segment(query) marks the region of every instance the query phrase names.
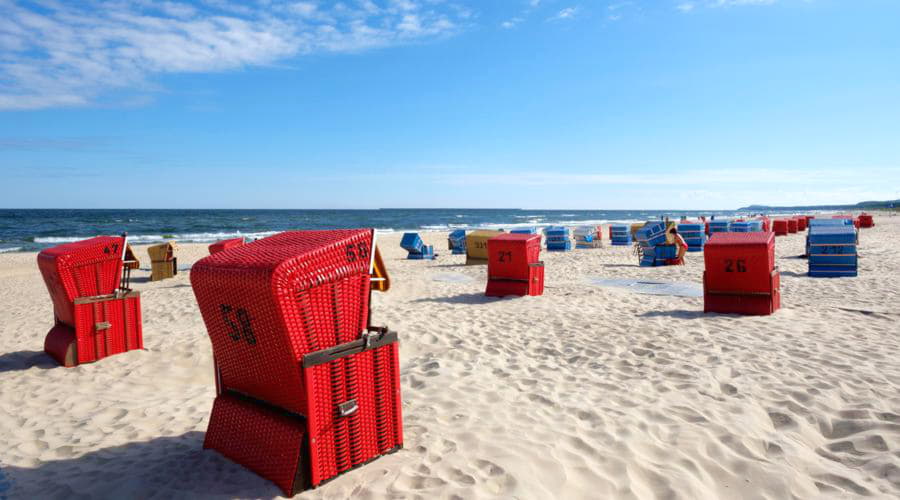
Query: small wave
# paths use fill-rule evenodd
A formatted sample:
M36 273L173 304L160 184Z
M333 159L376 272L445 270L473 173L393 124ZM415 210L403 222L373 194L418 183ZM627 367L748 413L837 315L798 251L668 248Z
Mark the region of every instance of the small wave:
M609 221L606 219L589 219L585 220L576 220L556 221L552 223L548 223L547 225L580 226L593 225L598 225L605 224Z
M10 247L8 248L0 248L0 253L4 253L20 251L24 248L20 247Z
M35 243L48 243L52 244L57 243L67 243L77 241L88 238L90 238L86 236L73 236L69 237L37 237L30 239Z
M207 243L227 239L241 237L252 239L257 239L267 237L278 233L278 231L250 232L245 232L237 231L235 232L215 232L171 234L129 235L127 240L131 243L138 244L156 243L169 240L173 240L182 242ZM52 237L37 237L32 240L36 243L43 244L58 244L74 242L93 237L94 236L54 236Z

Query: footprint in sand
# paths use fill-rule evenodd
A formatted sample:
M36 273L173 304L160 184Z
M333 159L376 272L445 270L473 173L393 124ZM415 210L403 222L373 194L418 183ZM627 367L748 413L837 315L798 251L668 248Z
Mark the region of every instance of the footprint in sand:
M786 414L778 412L769 412L768 414L775 428L780 430L786 428L796 427L796 423L794 419L790 416Z
M476 479L472 476L466 473L461 470L453 467L450 471L450 479L454 482L461 486L470 486L476 484Z
M402 474L397 479L395 484L403 491L410 491L435 488L446 485L446 481L437 477L426 477L415 475L410 475Z

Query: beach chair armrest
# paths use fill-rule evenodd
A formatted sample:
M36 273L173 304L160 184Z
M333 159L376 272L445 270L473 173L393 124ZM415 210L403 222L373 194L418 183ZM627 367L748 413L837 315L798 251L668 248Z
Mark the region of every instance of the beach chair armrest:
M302 357L302 367L307 368L331 362L341 358L384 346L397 341L398 337L397 332L388 330L386 327L368 327L362 338L329 348L311 352Z

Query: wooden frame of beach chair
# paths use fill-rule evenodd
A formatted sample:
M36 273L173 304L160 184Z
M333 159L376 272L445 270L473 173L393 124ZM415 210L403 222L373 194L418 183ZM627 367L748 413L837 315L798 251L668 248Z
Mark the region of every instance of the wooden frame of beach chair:
M130 244L126 244L125 255L124 253L123 261L124 269L131 270L136 270L140 268L140 261Z
M271 480L289 497L403 446L399 369L399 347L396 332L370 326L369 296L375 282L390 286L371 229L285 232L204 258L192 267L191 283L213 347L217 393L204 445Z

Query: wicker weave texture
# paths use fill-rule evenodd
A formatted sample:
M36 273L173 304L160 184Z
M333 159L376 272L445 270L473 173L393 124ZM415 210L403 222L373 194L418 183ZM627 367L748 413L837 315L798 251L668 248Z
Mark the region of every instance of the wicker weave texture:
M724 292L769 293L772 285L771 275L775 267L775 245L773 233L753 232L751 233L715 233L706 244L704 252L706 283L711 291Z
M544 277L544 268L543 261L529 265L527 279L489 278L488 280L485 293L486 296L500 297L509 296L537 296L542 295L543 291Z
M368 229L353 230L285 232L206 257L193 266L191 274L193 289L210 338L224 388L234 389L296 413L307 414L307 403L298 363L305 354L357 339L367 325L368 311L370 255L374 232Z
M496 278L529 279L529 265L539 262L541 245L541 236L536 234L502 234L488 240L488 279Z
M213 449L235 462L272 481L288 496L293 496L296 490L303 489L304 485L295 485L298 469L302 467L301 461L306 425L302 417L294 416L248 401L224 392L215 399L203 447Z
M114 292L121 279L124 238L118 237L102 236L49 248L40 252L37 259L38 265L54 305L54 310L57 320L71 326L75 327L74 299L78 298L110 294Z
M44 345L44 351L53 358L61 365L65 367L72 367L77 366L78 362L77 358L76 339L77 339L74 328L62 323L57 323L48 333L45 338Z
M399 345L395 342L379 348L352 355L321 365L304 368L307 396L310 403L309 423L311 483L315 486L339 474L402 446L402 424L399 371ZM339 404L354 401L359 409L347 416L341 416L338 411Z
M143 348L140 297L138 293L134 292L123 298L112 297L106 300L75 304L77 357L79 364L96 361L112 355Z
M313 486L403 445L398 346L396 342L303 368L304 355L358 340L368 324L369 268L374 234L372 230L341 230L337 231L303 231L283 233L206 257L192 267L191 282L212 343L217 369L217 396L205 444L278 484L288 496L309 485ZM354 410L341 414L349 406Z
M210 254L214 254L228 249L244 245L244 238L242 237L229 239L221 240L209 245L208 249Z
M750 315L771 315L781 307L780 283L780 276L777 271L773 271L770 275L769 293L724 293L712 291L708 283L708 275L704 271L704 312Z

